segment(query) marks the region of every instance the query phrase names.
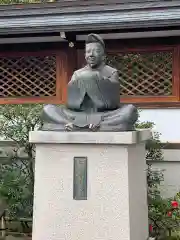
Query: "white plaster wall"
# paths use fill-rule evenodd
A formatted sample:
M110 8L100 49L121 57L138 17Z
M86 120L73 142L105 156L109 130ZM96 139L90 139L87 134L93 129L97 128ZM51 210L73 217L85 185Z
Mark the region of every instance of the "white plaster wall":
M150 121L154 122L156 126L155 127L154 129L161 133L161 138L160 138L162 142L180 142L180 109L144 109L140 110L140 121Z
M164 161L153 161L151 162L153 169L159 170L163 170L164 176L164 180L161 185L161 193L163 197L173 197L176 193L180 191L180 150L178 149L164 149L163 152L164 157Z
M173 197L176 193L180 191L180 180L179 182L180 176L180 162L176 162L166 161L158 162L154 161L152 165L152 168L156 170L163 170L164 177L164 181L161 184L160 191L161 189L161 195L166 198Z

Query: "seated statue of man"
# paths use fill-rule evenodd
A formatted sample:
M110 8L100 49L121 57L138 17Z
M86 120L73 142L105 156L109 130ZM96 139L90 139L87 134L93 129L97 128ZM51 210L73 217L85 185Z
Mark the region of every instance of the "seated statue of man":
M85 57L87 64L86 66L74 72L73 76L68 84L67 91L67 102L66 106L46 105L43 111L43 116L44 124L42 130L77 131L130 131L134 130L134 125L138 117L137 109L132 105L120 105L120 84L117 70L105 64L105 45L103 40L98 34L90 34L87 38L85 48Z

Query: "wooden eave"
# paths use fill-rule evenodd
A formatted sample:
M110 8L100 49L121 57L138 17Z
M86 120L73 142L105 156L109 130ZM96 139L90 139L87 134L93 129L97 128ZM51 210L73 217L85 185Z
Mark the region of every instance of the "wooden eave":
M180 25L180 1L178 0L137 0L115 0L101 1L103 0L96 1L92 0L88 1L79 1L68 0L64 1L61 1L54 3L15 5L4 5L0 6L0 34L36 33L58 31L65 31L69 32L78 31L111 30L120 29L142 28L157 27L174 27Z

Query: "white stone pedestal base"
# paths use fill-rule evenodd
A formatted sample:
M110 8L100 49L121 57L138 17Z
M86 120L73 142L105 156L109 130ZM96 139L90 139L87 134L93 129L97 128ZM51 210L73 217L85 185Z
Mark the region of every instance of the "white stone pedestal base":
M145 140L149 139L151 135L149 130L144 130L139 132L110 132L106 133L72 132L45 132L39 131L30 133L30 142L36 143L35 182L34 205L33 236L33 240L146 240L148 237L148 217L147 200L146 177L145 146ZM88 161L87 168L87 200L73 200L73 157L87 157Z

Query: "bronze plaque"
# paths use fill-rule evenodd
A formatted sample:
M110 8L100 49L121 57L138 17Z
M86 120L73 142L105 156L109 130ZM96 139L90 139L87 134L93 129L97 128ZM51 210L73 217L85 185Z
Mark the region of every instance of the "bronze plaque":
M73 192L73 199L78 200L87 200L87 157L74 157L74 175Z

